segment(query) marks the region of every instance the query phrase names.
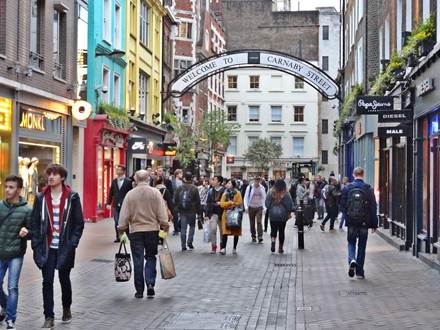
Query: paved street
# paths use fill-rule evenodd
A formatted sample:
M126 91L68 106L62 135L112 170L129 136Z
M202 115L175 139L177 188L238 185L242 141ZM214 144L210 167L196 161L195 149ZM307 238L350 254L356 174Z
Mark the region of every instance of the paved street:
M115 283L113 276L113 256L117 245L110 242L113 238L112 223L108 220L96 224L88 223L78 256L78 263L72 274L74 291L73 322L69 325L60 324L61 309L58 283L56 293L56 327L60 329L310 329L439 329L440 296L431 290L438 287L440 274L406 253L398 252L376 235L370 236L367 254L365 280L352 280L347 277L345 244L345 233L322 233L316 225L305 237L306 251L297 251L296 233L291 221L287 228L286 254L281 255L269 253L269 239L267 235L263 245L251 244L247 228L239 243L237 256L231 255L232 243L230 238L227 256L210 255L207 244L203 243L201 230L196 233L195 251L180 253L178 237L171 237L170 242L174 253L178 277L169 281L158 280L155 300L135 300L133 283ZM23 271L17 327L21 329L37 329L43 324L42 307L41 280L29 257Z

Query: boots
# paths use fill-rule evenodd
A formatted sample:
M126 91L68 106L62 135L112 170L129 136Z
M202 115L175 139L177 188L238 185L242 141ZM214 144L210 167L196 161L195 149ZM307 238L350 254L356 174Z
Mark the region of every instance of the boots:
M285 253L284 252L283 248L284 240L280 240L279 243L279 247L278 252L281 254Z
M119 243L120 241L119 234L117 226L115 226L116 240L115 238L114 243Z

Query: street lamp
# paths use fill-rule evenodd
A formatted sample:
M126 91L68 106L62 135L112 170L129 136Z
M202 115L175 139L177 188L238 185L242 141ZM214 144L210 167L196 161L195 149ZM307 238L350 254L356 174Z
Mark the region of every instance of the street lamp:
M114 50L108 53L104 52L100 52L96 51L95 53L95 57L104 56L114 56L118 58L120 58L124 56L125 55L125 51L117 49L114 49Z

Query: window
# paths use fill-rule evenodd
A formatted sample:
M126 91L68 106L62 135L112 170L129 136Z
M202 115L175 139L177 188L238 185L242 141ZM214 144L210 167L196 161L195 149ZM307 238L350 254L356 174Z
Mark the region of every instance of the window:
M111 42L111 1L109 0L104 0L103 22L104 36L104 40Z
M329 40L329 26L327 25L323 25L322 28L322 39L325 40Z
M144 72L140 70L139 73L139 113L144 115L148 113L148 102L149 82L149 76Z
M322 119L322 134L328 134L328 119Z
M259 89L260 85L259 78L261 77L257 76L250 76L250 88L253 89Z
M121 31L122 33L121 24L121 8L120 6L116 4L115 7L115 22L114 27L115 31L114 35L115 47L117 49L121 49Z
M295 89L304 89L304 81L301 79L297 77L295 77Z
M229 143L227 150L227 153L232 155L236 155L237 153L237 137L235 136L231 137L230 136Z
M322 56L322 70L324 71L328 71L329 69L329 57L327 56Z
M237 87L237 76L233 75L235 76L228 76L228 88L231 89L236 89Z
M294 157L303 157L304 153L304 137L293 137L293 149Z
M114 74L113 89L114 87L113 98L113 105L117 106L118 108L120 105L120 92L121 88L120 83L120 76L116 74Z
M253 144L257 142L259 138L257 137L259 136L249 136L248 139L248 148L252 146Z
M146 46L148 46L149 23L149 9L147 4L145 1L141 1L140 20L140 41Z
M237 106L235 105L230 105L228 106L227 107L227 120L230 121L237 121Z
M102 75L102 89L107 89L107 92L105 93L101 92L102 97L102 101L105 103L109 103L109 96L110 78L110 72L108 68L104 66L103 68Z
M259 122L259 106L249 106L249 122Z
M41 36L43 35L43 31L41 31L42 23L42 17L44 9L40 0L32 0L31 5L31 19L30 30L31 34L30 39L30 65L36 68L43 69L43 62L44 58L41 56L42 52L41 45Z
M326 150L322 150L321 153L321 163L324 165L328 164L328 151Z
M175 59L174 62L174 77L176 77L182 73L188 68L192 65L192 60L179 59Z
M188 39L192 39L192 23L186 22L181 22L178 27L178 37Z
M271 121L275 123L281 123L282 117L282 107L280 106L271 106Z
M281 146L281 137L277 137L279 136L275 137L271 137L271 139L270 137L271 143Z
M130 33L135 36L137 32L137 10L135 2L131 1L130 2Z
M294 122L304 122L304 106L294 106Z
M182 111L182 122L185 124L189 124L189 109L187 108L183 108Z
M128 65L129 75L129 84L128 88L129 96L129 105L130 109L135 109L136 101L136 84L135 82L137 73L135 67L135 63L131 61L129 61L129 67Z

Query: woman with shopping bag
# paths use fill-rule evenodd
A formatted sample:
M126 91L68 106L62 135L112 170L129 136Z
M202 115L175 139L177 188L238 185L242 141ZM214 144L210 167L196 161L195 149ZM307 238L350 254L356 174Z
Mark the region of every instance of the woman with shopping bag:
M226 190L223 194L220 202L220 206L223 210L222 219L221 218L222 238L220 254L225 255L226 253L226 248L228 236L234 236L233 254L236 254L236 250L239 238L242 234L241 225L243 213L242 206L243 202L242 197L240 192L237 188L236 182L233 178L227 181L225 186Z

